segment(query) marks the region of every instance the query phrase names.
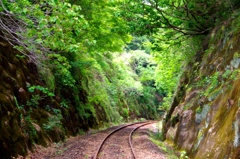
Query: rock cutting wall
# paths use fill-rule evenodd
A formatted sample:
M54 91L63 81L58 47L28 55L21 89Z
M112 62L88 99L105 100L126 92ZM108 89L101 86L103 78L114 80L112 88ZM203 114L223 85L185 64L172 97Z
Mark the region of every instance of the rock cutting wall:
M240 18L238 14L235 14L228 20L214 29L204 43L202 49L197 53L195 58L192 63L189 64L181 80L178 90L175 95L171 108L167 115L163 129L164 132L168 141L173 142L181 149L186 150L190 158L202 159L205 158L213 159L236 158L240 158L240 132L239 128L240 124L240 75L239 71L240 65Z
M27 58L23 56L20 52L16 50L4 40L0 39L0 158L10 158L11 156L26 155L28 150L32 149L34 143L44 145L51 141L58 141L63 139L67 132L72 133L77 131L73 128L79 127L73 121L78 121L74 117L75 110L70 109L64 113L64 109L60 107L55 97L46 97L43 99L44 96L41 91L29 92L28 86L44 86L44 81L39 77L36 65L29 62ZM67 129L63 130L62 125ZM47 107L52 110L47 111ZM58 116L60 120L55 120Z

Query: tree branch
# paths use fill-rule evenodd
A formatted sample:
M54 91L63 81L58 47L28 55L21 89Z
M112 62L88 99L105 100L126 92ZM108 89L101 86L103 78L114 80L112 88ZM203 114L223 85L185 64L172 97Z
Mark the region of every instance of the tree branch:
M152 7L158 11L163 19L159 19L161 22L162 23L167 26L167 27L176 31L184 35L201 35L206 33L209 29L204 29L199 27L195 24L194 24L197 29L192 29L176 26L170 22L170 20L164 15L167 15L167 13L162 9L159 8L159 5L157 0L152 0L154 1L149 1ZM173 17L172 15L168 15L169 16ZM176 7L174 4L173 6L176 8ZM190 18L189 15L187 16ZM181 18L180 20L182 20ZM190 21L190 19L188 20Z

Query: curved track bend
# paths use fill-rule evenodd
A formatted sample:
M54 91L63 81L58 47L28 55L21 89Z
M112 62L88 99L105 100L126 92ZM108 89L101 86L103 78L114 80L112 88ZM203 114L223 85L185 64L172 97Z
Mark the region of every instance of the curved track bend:
M155 121L147 121L145 122L139 122L126 125L122 126L121 126L117 128L111 132L103 139L98 148L95 154L93 159L98 159L100 152L104 151L103 150L103 145L107 145L108 142L106 141L108 140L115 135L117 134L115 133L122 131L124 131L125 130L125 134L127 133L129 134L128 136L128 140L125 141L128 142L128 147L129 145L132 156L133 159L136 159L136 156L133 148L132 141L132 136L134 132L135 131L139 128L148 124L150 124L154 122L157 122ZM119 138L124 136L123 132L122 133L122 134L116 137ZM130 133L127 132L129 132L129 129L131 129ZM123 146L124 147L124 145L119 145L119 146ZM126 131L125 128L126 129L127 129ZM122 140L124 140L123 138ZM125 150L126 148L125 146ZM124 155L123 153L122 155ZM126 146L126 143L125 145Z

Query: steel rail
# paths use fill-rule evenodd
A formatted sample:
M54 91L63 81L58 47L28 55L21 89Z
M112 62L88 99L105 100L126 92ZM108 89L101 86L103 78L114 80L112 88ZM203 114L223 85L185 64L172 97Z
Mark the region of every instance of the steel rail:
M133 156L134 159L136 159L136 157L132 143L132 136L135 131L139 128L146 125L156 122L157 121L151 121L147 122L137 127L132 130L129 136L129 145L130 145Z
M138 124L140 124L144 123L146 126L146 123L150 124L150 122L148 121L146 122L139 122L130 124L124 125L120 127L119 127L111 132L103 139L98 148L95 154L93 159L97 159L98 155L99 154L102 147L108 138L116 132L126 127ZM141 127L140 125L138 128ZM133 147L131 146L130 146L131 148ZM134 150L130 151L133 152L133 151Z

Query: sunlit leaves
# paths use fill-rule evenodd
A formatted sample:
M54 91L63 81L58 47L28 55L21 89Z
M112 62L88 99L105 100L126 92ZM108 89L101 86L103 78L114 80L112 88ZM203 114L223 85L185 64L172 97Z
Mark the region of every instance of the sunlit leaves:
M180 39L171 40L165 35L169 33L168 32L163 30L162 31L155 35L156 39L155 43L153 45L153 53L155 60L158 64L156 72L156 77L157 85L160 87L164 88L167 92L172 93L173 93L176 87L177 87L178 81L184 69L188 62L192 62L194 60L193 58L196 52L199 47L199 43L201 43L201 37L198 37L186 39L184 37L180 37Z
M68 70L71 68L71 64L70 66L69 62L66 57L64 57L58 54L50 54L47 56L51 59L52 63L53 64L49 64L53 71L55 76L59 81L57 81L57 83L61 88L61 86L65 86L74 87L75 81L70 71Z

